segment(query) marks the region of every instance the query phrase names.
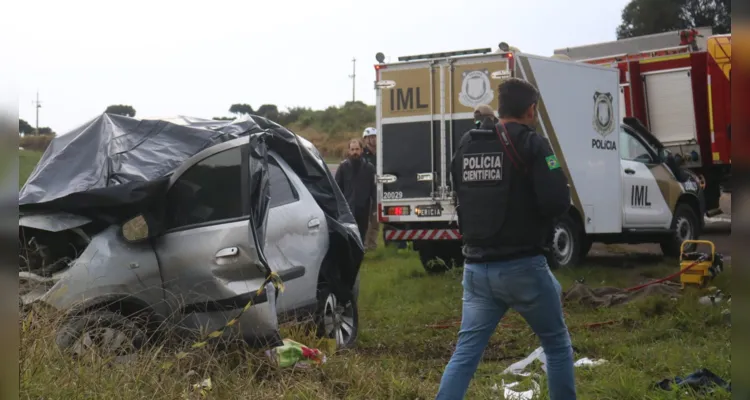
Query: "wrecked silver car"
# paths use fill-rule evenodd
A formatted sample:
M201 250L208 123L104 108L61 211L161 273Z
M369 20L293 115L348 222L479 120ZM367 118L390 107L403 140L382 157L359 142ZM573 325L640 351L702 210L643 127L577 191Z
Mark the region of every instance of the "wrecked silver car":
M73 131L54 139L19 194L20 279L34 289L22 291L22 304L41 302L65 313L67 322L58 330L57 343L67 349L86 341L84 324L97 324L112 337L127 329L126 337L136 348L155 326L174 326L207 332L220 328L249 304L253 304L230 329L252 344L280 345L279 322L312 314L319 334L335 339L339 347L349 347L356 341L358 321L356 300L363 249L354 218L323 159L311 143L275 123L257 116L228 122L186 118L175 120L143 120L104 113ZM283 280L284 290L280 292L269 279L273 275Z

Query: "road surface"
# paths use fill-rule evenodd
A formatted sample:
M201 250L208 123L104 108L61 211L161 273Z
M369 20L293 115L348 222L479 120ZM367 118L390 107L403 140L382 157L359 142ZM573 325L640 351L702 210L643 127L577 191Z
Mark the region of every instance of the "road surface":
M731 259L730 233L731 233L731 194L723 194L720 205L724 213L713 218L706 219L706 227L700 239L712 241L716 246L716 251L723 254L726 260ZM653 257L661 255L659 244L624 245L609 245L595 244L592 248L590 255L595 258L610 256L619 253L628 253L634 256ZM330 171L334 174L339 164L328 164Z

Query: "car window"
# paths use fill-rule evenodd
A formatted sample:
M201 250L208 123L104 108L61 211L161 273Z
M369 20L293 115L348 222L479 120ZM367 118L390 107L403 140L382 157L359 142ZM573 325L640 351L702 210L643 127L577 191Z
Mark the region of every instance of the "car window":
M652 163L653 161L652 157L645 145L633 135L625 129L621 129L620 134L620 153L621 159L646 163Z
M299 198L298 194L285 173L281 168L278 163L273 157L268 157L269 171L270 195L269 207L276 207L294 202L300 199Z
M200 224L236 218L243 216L241 174L242 159L240 146L213 155L203 160L190 168L181 175L170 189L167 195L167 229L173 229L189 225Z

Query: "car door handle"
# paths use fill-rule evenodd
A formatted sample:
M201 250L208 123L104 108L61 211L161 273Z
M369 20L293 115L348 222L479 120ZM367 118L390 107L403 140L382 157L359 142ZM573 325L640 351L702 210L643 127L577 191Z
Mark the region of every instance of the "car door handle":
M239 253L239 249L236 247L229 247L220 250L216 253L215 257L218 258L227 258L237 256Z
M635 172L633 169L628 168L624 169L624 171L626 174L632 175L636 173Z
M317 218L312 218L308 223L308 227L309 229L313 229L319 227L320 225L320 220Z

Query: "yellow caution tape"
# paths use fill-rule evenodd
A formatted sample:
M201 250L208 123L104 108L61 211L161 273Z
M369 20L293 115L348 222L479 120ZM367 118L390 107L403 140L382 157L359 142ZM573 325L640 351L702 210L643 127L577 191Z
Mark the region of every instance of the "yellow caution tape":
M238 313L235 317L230 320L220 328L206 335L203 340L193 343L190 347L190 349L200 349L208 344L209 339L216 338L222 336L226 329L233 326L238 322L240 317L253 305L251 299ZM274 288L280 292L284 292L284 285L282 279L274 272L272 271L255 294L260 295L266 290L266 286L269 282L273 284ZM175 354L175 359L179 360L186 358L189 352L182 351ZM162 364L162 369L168 369L175 363L168 361Z

